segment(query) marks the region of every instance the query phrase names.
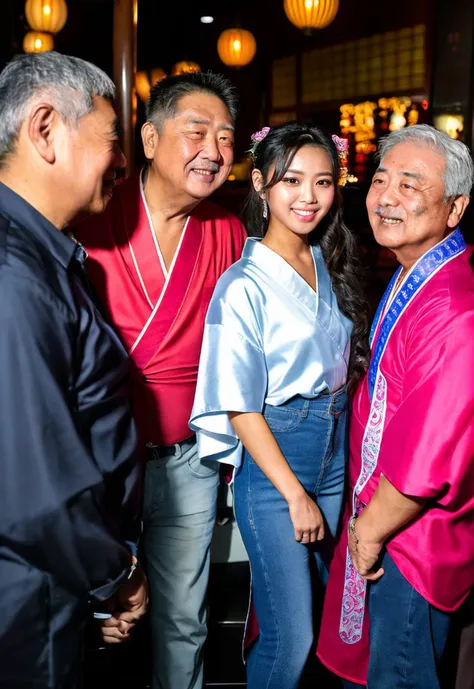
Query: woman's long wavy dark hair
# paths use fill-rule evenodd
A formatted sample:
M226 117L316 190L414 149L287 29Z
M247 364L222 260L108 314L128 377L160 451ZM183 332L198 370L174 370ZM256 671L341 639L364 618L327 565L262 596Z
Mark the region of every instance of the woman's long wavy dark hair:
M271 129L263 141L258 144L253 155L254 167L262 172L264 185L258 194L252 186L244 210L247 228L250 236L264 237L268 228L269 218L263 218L263 205L260 195L281 181L286 173L297 151L306 144L322 148L327 153L332 165L333 182L336 190L334 202L329 212L310 235L310 245L320 245L331 280L332 286L341 312L353 322L353 327L349 368L349 389L353 391L366 370L369 362L368 329L368 305L365 298L361 280L362 268L359 258L355 238L344 223L342 205L342 196L338 185L340 166L338 154L332 139L317 127L295 122L289 122Z

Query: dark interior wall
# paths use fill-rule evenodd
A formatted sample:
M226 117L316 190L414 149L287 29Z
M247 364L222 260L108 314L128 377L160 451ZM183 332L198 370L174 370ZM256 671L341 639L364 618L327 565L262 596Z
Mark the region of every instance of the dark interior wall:
M337 43L420 23L431 24L434 0L399 0L392 9L385 3L377 3L372 0L341 0L338 15L329 27L310 36L306 36L289 22L283 10L283 0L225 0L139 0L138 47L138 67L142 69L160 66L169 72L176 60L187 59L198 62L203 69L211 69L226 74L236 86L241 98L241 106L237 136L236 157L240 157L247 147L250 134L264 124L262 117L266 110L272 59L314 48ZM66 27L56 36L56 46L59 51L76 55L94 62L111 74L112 70L113 0L67 0L69 15ZM217 54L217 40L221 31L237 25L253 32L257 40L257 56L250 65L239 70L225 68ZM2 16L0 49L3 63L21 49L22 38L27 28L24 16L24 0L3 0L6 10ZM214 24L204 25L199 22L202 14L209 14L215 17ZM143 108L139 106L139 122L143 121Z

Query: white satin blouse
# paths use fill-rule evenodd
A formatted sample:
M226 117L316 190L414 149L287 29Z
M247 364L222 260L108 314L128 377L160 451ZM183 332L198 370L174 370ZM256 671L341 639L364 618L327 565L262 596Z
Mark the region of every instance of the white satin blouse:
M253 237L246 241L241 259L228 269L219 279L207 313L195 399L189 427L196 432L200 458L225 462L238 468L241 462L242 446L228 418L228 412L262 412L265 404L277 406L297 395L313 399L324 391L333 392L345 385L350 349L351 321L340 312L320 247L311 247L316 271L317 292L278 254Z

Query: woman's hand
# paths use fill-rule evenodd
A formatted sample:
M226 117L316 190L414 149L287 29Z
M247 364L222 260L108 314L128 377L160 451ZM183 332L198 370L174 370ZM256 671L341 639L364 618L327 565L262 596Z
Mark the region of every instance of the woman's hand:
M305 491L293 499L288 500L289 510L294 529L295 540L303 544L313 543L324 539L324 521L320 510L315 501Z

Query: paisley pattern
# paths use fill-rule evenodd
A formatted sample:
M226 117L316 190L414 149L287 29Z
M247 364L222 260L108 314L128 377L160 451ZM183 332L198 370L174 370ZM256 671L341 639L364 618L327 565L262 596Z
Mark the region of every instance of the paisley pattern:
M358 515L364 507L358 496L371 476L376 466L383 432L385 418L387 385L384 376L379 372L374 398L371 408L369 419L364 436L362 450L362 469L353 496L353 513ZM345 578L339 632L341 639L348 644L356 643L361 640L365 607L366 580L360 576L353 565L349 550L347 550L346 557Z

